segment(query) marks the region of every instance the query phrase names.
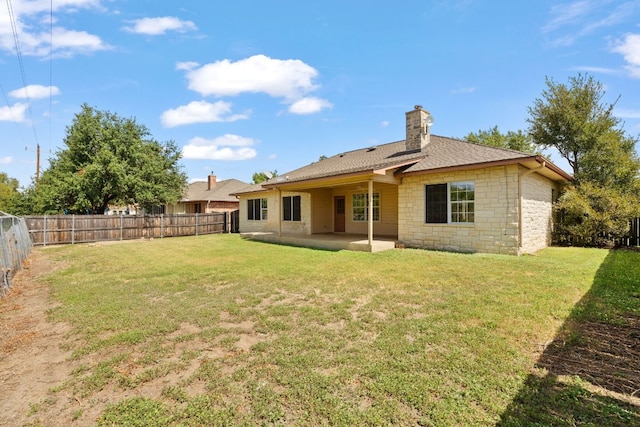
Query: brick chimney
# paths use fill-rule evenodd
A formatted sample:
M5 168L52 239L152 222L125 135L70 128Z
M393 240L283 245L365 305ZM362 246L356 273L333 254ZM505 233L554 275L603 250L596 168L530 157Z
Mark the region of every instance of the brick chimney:
M422 150L425 146L429 144L430 138L430 126L433 121L431 114L425 110L419 105L415 105L414 110L406 113L406 151Z
M210 190L215 186L217 178L216 175L213 174L213 170L210 175L208 177L208 190Z

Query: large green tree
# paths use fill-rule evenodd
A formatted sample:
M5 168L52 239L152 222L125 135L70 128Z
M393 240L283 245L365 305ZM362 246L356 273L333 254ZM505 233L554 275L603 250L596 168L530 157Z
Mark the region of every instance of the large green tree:
M252 184L256 184L267 181L267 180L272 178L278 176L277 170L272 171L260 172L255 172L252 176Z
M538 148L533 142L532 138L526 133L520 130L516 132L509 131L505 134L501 133L496 125L492 129L486 130L480 130L476 133L472 132L465 136L464 139L473 143L525 152L530 153L536 153Z
M181 152L173 141L161 143L152 138L148 129L133 118L123 118L113 113L98 110L84 104L71 125L67 127L64 143L67 147L56 153L32 194L34 209L43 213L57 213L65 211L72 213L103 213L110 204L135 204L148 210L154 206L177 201L182 195L186 186L186 175L179 164Z
M544 148L554 147L565 158L573 170L574 177L580 182L583 157L596 148L602 139L614 135L622 138L622 133L619 129L620 120L612 114L617 100L613 103L606 103L602 101L605 95L603 85L591 76L583 74L569 78L568 84L556 83L552 78L546 78L546 88L543 92L541 97L535 100L533 106L528 108L529 116L527 120L529 124L529 133L533 139L534 143Z
M605 92L602 84L590 76L581 74L570 78L568 84L560 84L547 77L546 82L547 88L529 109L529 132L535 143L543 147L553 147L565 158L573 170L574 180L564 191L555 206L559 221L555 231L557 240L574 244L600 246L614 244L627 234L631 218L640 215L640 162L635 149L637 139L626 135L620 120L612 114L615 103L603 103Z
M0 172L0 211L12 214L15 214L15 208L19 198L20 198L20 194L18 190L19 186L19 182L17 179L9 177L7 173L3 172Z

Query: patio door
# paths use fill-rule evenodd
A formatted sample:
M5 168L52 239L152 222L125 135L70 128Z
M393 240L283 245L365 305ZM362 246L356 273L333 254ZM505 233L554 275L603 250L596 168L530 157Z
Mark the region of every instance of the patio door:
M345 196L334 196L334 232L345 232Z

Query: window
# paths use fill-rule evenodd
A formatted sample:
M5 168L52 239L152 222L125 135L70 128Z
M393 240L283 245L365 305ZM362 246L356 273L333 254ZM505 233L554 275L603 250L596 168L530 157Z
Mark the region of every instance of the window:
M426 223L448 223L447 198L447 184L439 184L435 185L426 185Z
M352 201L352 207L353 213L352 217L353 221L368 221L368 193L362 193L360 194L353 194ZM380 193L373 193L373 221L380 221Z
M427 185L425 197L426 201L426 208L425 223L474 223L474 215L475 185L471 180L465 182L454 182L446 184Z
M267 220L267 201L266 197L261 199L249 199L247 202L248 220Z
M301 196L287 196L283 198L283 221L301 221Z
M198 214L202 213L202 204L200 203L195 203L193 207L194 207L194 212L192 213L196 213Z

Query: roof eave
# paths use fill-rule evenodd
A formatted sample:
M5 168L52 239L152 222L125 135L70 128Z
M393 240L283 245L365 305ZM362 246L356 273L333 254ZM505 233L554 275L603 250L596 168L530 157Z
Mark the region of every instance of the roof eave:
M527 162L535 161L539 164L544 166L557 175L564 181L571 181L573 177L541 155L532 155L532 156L507 159L479 163L460 165L442 167L417 171L403 172L400 175L404 177L409 176L429 174L444 172L470 170L482 168L518 164L523 164Z

